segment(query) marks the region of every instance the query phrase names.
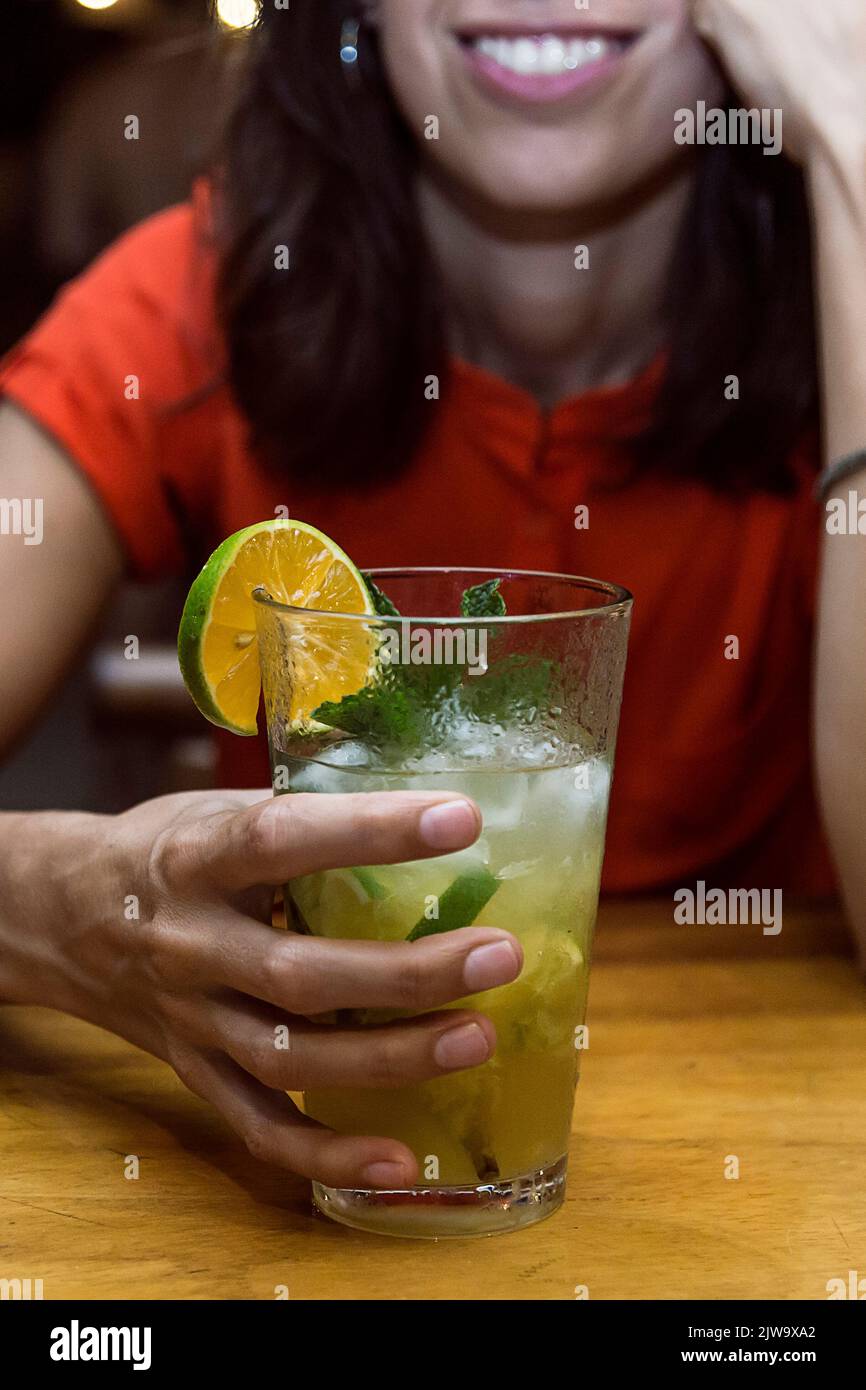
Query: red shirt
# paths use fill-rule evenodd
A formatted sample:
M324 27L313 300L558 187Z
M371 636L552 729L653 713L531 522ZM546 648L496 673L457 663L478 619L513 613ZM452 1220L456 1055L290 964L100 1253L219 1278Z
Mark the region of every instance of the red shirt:
M266 470L247 444L247 424L226 386L181 409L177 404L209 384L222 368L223 346L214 316L214 257L195 202L160 213L129 232L60 293L48 312L0 366L0 389L53 434L91 481L123 540L132 575L147 579L199 565L222 537L285 506L333 537L360 566L441 564L564 571L622 583L636 599L609 828L604 887L618 892L706 880L708 885L826 891L833 881L818 825L809 766L809 687L819 517L810 492L815 460L799 458L796 496L721 497L698 483L654 477L611 492L600 487L649 416L659 375L657 366L626 387L588 392L545 414L525 391L455 360L425 443L400 478L367 494L329 489L316 477L282 482ZM233 785L268 783L264 742L224 737L223 778ZM589 527L575 529L575 507L589 507ZM725 658L730 637L738 638L738 659Z

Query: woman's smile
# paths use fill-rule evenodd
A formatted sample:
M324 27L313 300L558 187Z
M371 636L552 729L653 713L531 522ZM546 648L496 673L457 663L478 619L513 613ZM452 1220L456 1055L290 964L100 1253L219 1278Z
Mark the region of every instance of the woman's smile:
M533 27L526 25L507 25L495 21L455 30L463 61L476 84L489 96L509 102L537 104L556 102L612 76L619 68L626 53L639 36L635 31L601 29L592 20L580 27Z
M673 141L673 111L721 96L724 84L712 58L689 20L688 0L592 0L592 9L578 9L570 0L381 0L375 8L375 27L387 81L410 132L425 132L432 113L437 118L436 135L423 134L424 163L489 207L553 216L623 200L656 179L664 180L673 164L685 169L688 162Z

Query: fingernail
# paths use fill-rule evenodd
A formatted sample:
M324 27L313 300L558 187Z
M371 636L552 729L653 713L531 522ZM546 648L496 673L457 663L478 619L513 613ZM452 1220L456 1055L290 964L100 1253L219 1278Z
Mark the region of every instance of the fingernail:
M429 847L442 850L451 850L464 847L473 842L478 832L478 819L473 807L466 800L453 800L428 807L421 815L419 825L420 836Z
M477 1065L487 1060L490 1054L489 1044L486 1035L476 1023L469 1023L451 1029L440 1036L434 1050L434 1057L437 1064L445 1069L456 1069Z
M364 1169L361 1176L364 1183L371 1188L390 1189L405 1188L406 1184L405 1170L400 1164L388 1162L378 1162L370 1165Z
M466 988L471 992L484 990L513 981L520 972L520 962L517 954L511 944L505 940L476 947L467 957L464 966L463 978Z

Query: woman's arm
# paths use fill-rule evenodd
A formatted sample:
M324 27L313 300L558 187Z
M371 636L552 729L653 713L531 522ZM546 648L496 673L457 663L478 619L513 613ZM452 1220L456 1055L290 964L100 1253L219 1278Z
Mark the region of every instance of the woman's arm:
M785 149L804 166L811 200L816 250L816 297L821 344L826 463L866 447L866 3L858 0L696 0L695 19L751 105L782 110ZM862 958L866 963L866 468L838 485L832 495L846 500L851 490L863 504L862 533L823 536L816 647L814 702L814 746L817 778L827 831Z
M57 688L66 672L80 659L93 624L121 574L123 562L119 540L94 491L58 445L28 417L11 404L0 404L0 497L13 507L9 518L29 521L30 543L23 534L0 534L0 760L12 749ZM46 802L51 803L51 788L46 784Z
M814 739L817 780L828 836L840 876L843 894L862 960L866 965L866 468L835 486L831 496L847 501L851 491L856 495L861 532L824 534L819 592L814 701ZM808 170L814 213L818 270L817 283L821 331L827 457L829 461L866 447L866 112L862 137L843 137L812 154Z

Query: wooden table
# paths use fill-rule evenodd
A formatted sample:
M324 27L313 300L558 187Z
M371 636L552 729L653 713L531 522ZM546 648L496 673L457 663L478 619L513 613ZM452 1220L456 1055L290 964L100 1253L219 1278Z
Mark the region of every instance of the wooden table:
M599 924L590 1013L590 1038L575 1114L568 1202L546 1223L485 1243L396 1241L353 1233L312 1214L306 1185L254 1161L207 1106L185 1092L168 1068L99 1030L43 1010L0 1009L0 1277L43 1278L45 1298L272 1299L276 1285L286 1285L292 1299L574 1299L576 1286L587 1286L590 1298L827 1298L827 1280L866 1273L866 993L835 910L787 907L782 935L763 937L760 927L675 926L669 901L605 904ZM124 1157L140 1157L139 1180L124 1179Z

